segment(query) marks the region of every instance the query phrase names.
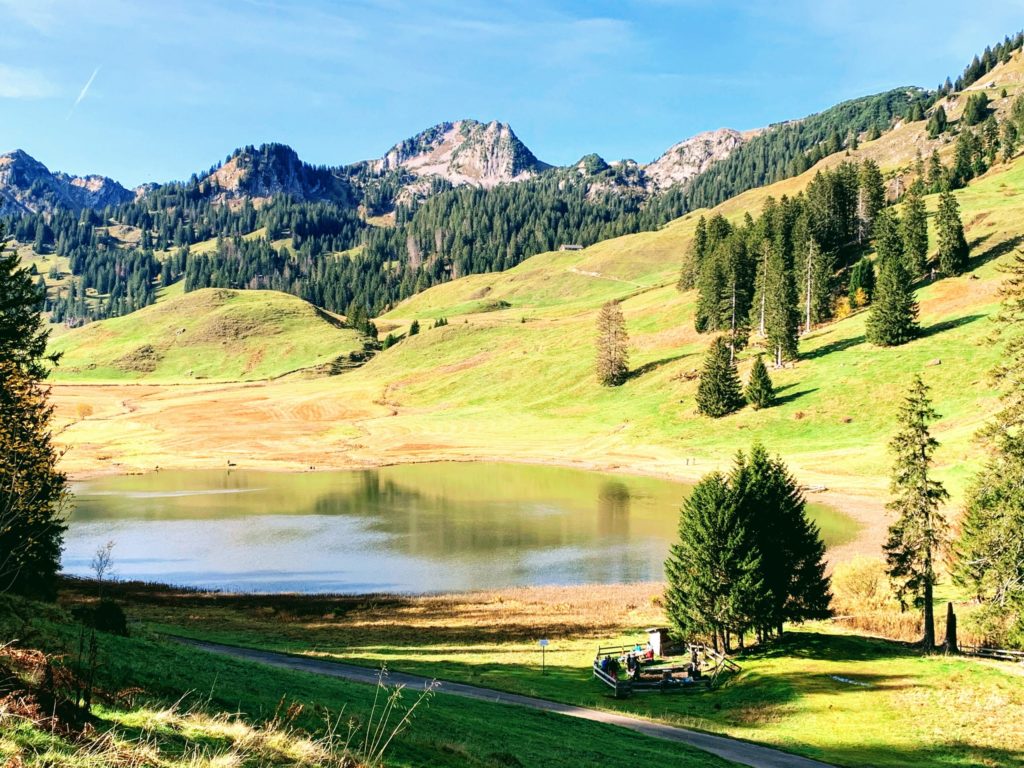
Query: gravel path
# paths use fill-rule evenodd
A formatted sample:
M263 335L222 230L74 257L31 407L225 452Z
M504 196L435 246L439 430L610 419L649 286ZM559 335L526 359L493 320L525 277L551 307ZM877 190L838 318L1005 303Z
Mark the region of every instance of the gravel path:
M489 702L519 706L622 727L652 737L683 743L741 765L757 768L832 768L828 764L746 742L611 712L566 704L454 682L434 681L424 677L392 671L388 673L388 683L404 685L411 689L421 689L433 683L437 692ZM350 681L375 685L379 679L377 671L369 668L306 657L181 638L172 638L178 642L207 651L281 668L346 679Z

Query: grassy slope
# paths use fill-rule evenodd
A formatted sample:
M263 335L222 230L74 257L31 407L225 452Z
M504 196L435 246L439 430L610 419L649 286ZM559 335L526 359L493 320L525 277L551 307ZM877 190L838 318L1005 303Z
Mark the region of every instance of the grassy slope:
M297 737L276 739L272 753L277 758L239 762L226 758L193 762L180 756L183 751L199 748L211 759L228 752L235 742L249 736L243 726L228 727L219 712L240 712L250 722L262 723L276 716L282 703L300 702L305 707L295 724L318 736L324 733L323 709L339 719L342 738L351 719L365 723L373 706L374 687L221 658L147 636L124 638L99 633L97 687L112 693L129 688L144 689L131 697L137 704L107 704L96 709L97 729L114 729L125 738L149 738L152 745L142 762L129 762L129 749L123 749L117 764L179 766L292 765L304 746ZM573 720L556 715L437 694L417 713L409 730L398 738L388 755L388 766L468 766L490 768L539 765L568 768L584 764L628 768L644 764L668 764L691 768L724 768L730 763L679 745L662 742L608 726ZM84 749L22 719L0 715L0 756L26 766L96 766L112 764ZM79 628L59 612L12 600L0 610L0 636L30 638L35 646L56 653L77 648ZM184 696L184 707L196 705L213 716L195 716L185 724L164 709ZM416 697L411 690L402 696L407 705ZM156 763L154 752L164 760Z
M656 585L628 585L593 588L540 588L433 597L325 597L200 595L127 585L119 588L132 614L170 631L235 644L334 658L374 667L384 662L392 668L634 714L767 744L843 766L930 767L1007 766L1024 762L1024 691L1020 669L964 658L923 657L902 644L839 634L827 625L790 634L783 643L738 657L743 671L715 692L669 696L654 694L618 701L591 678L590 663L597 645L633 641L644 627L664 621L657 599L661 590ZM550 637L546 676L539 671L538 637Z
M229 380L262 379L327 362L361 347L360 335L301 299L272 291L236 291L212 289L177 295L172 285L159 303L127 316L93 323L55 338L52 348L62 354L62 362L54 374L57 381L140 380L169 382L198 379Z

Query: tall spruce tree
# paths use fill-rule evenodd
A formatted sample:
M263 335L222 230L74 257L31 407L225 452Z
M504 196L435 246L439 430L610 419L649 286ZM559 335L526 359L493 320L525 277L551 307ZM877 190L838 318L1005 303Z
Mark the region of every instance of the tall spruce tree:
M52 408L47 401L48 391L42 383L54 358L46 356L47 331L43 329L39 307L41 299L27 268L19 268L17 254L0 251L0 458L0 590L45 598L53 597L65 526L63 512L66 495L65 477L56 468L58 455L51 442L50 431Z
M872 160L866 159L860 165L858 179L857 215L858 225L858 242L863 243L871 236L875 218L885 205L885 197L884 180L878 164Z
M959 206L954 195L949 190L940 194L936 223L939 267L943 274L953 276L962 274L968 268L969 250L959 212Z
M883 265L891 260L899 260L903 259L904 244L900 230L900 222L896 215L890 210L886 209L879 214L876 221L874 235L874 243L879 265Z
M696 396L698 413L714 418L719 418L739 409L743 404L740 382L728 343L724 337L720 336L714 339L706 354L703 368L701 373Z
M760 555L743 510L738 507L735 496L723 475L716 472L705 477L697 484L682 506L679 522L679 541L671 546L665 565L666 583L666 612L675 631L681 638L694 639L701 637L711 639L715 647L727 650L729 634L740 635L759 620L766 590L760 575L761 567Z
M770 376L764 363L762 355L758 355L753 364L745 391L746 400L756 411L770 406L774 398L774 388Z
M946 541L946 526L939 509L949 496L942 484L931 477L934 453L939 443L931 435L928 424L938 418L928 395L929 389L919 374L914 379L897 415L898 430L889 445L894 458L890 485L891 499L886 507L896 515L884 546L888 572L902 607L911 605L923 611L923 646L930 651L935 645L935 635L933 606L934 586L937 581L935 563Z
M770 456L762 445L755 442L748 455L738 454L728 482L737 498L737 504L752 529L761 559L761 574L766 590L766 599L756 627L762 637L783 632L784 622L826 618L830 615L830 580L825 574L824 547L818 527L806 516L805 501L798 484L781 460Z
M969 488L957 554L956 579L982 601L982 614L1001 632L995 633L997 641L1024 647L1024 254L1018 251L1004 270L1006 275L1001 286L1002 305L997 316L998 330L994 341L1002 344L1002 356L992 375L1000 390L1000 409L981 432L990 452L990 457Z
M625 322L620 303L613 300L603 305L599 313L597 323L597 340L596 371L599 382L606 386L618 386L624 382L628 373L628 337L625 326Z
M691 244L683 259L677 284L677 290L682 291L689 290L695 287L697 278L700 273L702 262L707 250L708 236L707 219L702 215L698 220Z
M870 342L879 346L896 346L904 344L914 338L918 332L917 316L918 309L902 259L897 258L889 260L882 264L872 299L871 310L866 323L866 336Z
M834 254L823 252L815 239L811 236L802 250L804 256L800 265L800 308L803 324L802 333L810 333L814 325L826 319L829 315L832 292L832 278L834 271Z
M904 246L904 258L906 269L911 278L916 280L924 276L927 265L928 242L927 213L922 193L922 184L916 180L910 187L904 201L901 233Z
M769 254L765 277L765 333L768 349L773 359L775 367L781 367L786 360L794 359L798 353L798 337L799 315L796 306L796 293L792 271L787 268L786 260L780 248L772 248Z

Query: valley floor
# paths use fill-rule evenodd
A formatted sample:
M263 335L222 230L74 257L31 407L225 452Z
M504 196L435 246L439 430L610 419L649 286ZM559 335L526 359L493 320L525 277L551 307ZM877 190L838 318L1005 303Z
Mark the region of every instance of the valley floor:
M598 644L634 642L646 627L663 623L660 584L515 589L473 594L409 597L377 595L356 596L239 595L189 592L155 585L117 584L109 587L140 629L369 667L419 675L624 714L759 743L840 766L924 767L1024 766L1024 671L1013 665L960 657L924 656L907 644L849 634L830 622L792 629L780 642L735 656L743 670L716 690L673 696L653 693L616 701L605 687L592 679L590 665ZM62 599L69 606L90 600L96 586L87 583L70 583ZM549 638L545 675L536 640Z

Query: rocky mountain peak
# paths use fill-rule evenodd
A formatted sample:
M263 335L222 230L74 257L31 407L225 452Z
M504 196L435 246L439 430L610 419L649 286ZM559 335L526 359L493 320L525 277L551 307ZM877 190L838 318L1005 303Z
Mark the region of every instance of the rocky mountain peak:
M108 205L117 205L132 200L135 194L108 177L98 175L78 176L62 173L51 173L47 167L24 151L19 149L0 155L0 215L9 215L29 212L50 211L60 207L78 210L85 208L102 208Z
M537 159L534 155L517 137L508 124L495 121L486 123L468 119L441 123L395 145L380 159L371 164L372 171L380 174L400 170L420 179L441 178L455 186L471 185L489 188L501 183L524 180L549 167Z
M288 195L298 200L344 199L349 197L347 183L328 168L313 166L302 161L292 148L284 144L272 143L255 147L250 145L237 150L222 164L199 181L200 190L221 202L243 198L264 199L280 194Z
M660 157L645 167L646 177L655 189L665 189L677 184L686 184L713 164L724 159L753 136L752 132L742 133L732 129L723 128L698 134L673 145Z

